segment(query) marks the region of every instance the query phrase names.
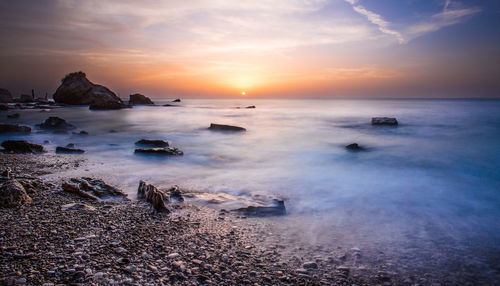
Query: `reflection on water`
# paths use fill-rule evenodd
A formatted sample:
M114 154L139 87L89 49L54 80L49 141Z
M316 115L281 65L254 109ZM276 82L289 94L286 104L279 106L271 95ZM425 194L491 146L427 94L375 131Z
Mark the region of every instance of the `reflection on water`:
M86 150L89 161L88 175L102 177L134 195L140 179L165 187L175 183L183 188L231 195L260 194L285 198L290 216L285 220L300 219L301 223L290 223L297 228L304 227L304 231L318 242L325 243L341 233L349 243L366 246L392 244L404 247L405 243L426 246L439 236L447 244L459 245L462 251L476 244L498 255L500 233L500 101L486 100L246 100L184 100L179 108L146 106L117 111L91 111L86 108L63 108L45 112L31 110L21 111L21 118L7 121L27 123L33 126L48 117L56 115L89 132L89 136L36 132L25 137L34 142L50 141L45 147L51 151L58 145L73 143ZM134 142L142 138L164 139L184 151L184 157L162 158L134 155ZM207 129L211 122L245 127L247 132L234 134L211 132ZM398 117L399 127L375 127L370 125L370 118L376 116ZM343 146L355 142L367 148L368 152L348 152ZM257 109L238 109L234 107L256 105Z

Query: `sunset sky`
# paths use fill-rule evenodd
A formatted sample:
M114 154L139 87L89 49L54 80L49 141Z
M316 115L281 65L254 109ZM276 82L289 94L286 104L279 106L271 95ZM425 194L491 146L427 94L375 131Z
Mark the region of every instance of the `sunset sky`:
M2 65L0 72L0 87L9 89L16 96L35 88L38 94L53 93L64 75L82 69L93 82L105 85L125 99L132 93L139 92L151 97L217 97L240 96L243 90L251 97L500 97L500 0L280 0L252 1L192 0L169 1L95 0L0 0L0 57Z

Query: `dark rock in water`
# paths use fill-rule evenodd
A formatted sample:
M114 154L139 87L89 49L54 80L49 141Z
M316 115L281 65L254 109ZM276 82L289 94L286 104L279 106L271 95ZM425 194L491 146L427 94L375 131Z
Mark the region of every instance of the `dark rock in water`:
M241 127L228 125L217 124L211 123L210 127L207 129L218 131L235 131L239 132L240 131L246 131L246 129Z
M129 96L129 104L138 105L142 104L149 105L154 105L154 103L150 98L138 93L137 94L133 94Z
M69 143L64 147L70 148L74 148L75 146L75 144L73 143Z
M22 153L34 153L43 152L44 150L43 146L41 145L30 143L28 141L22 140L9 140L2 142L1 146L5 149L5 152Z
M14 102L14 100L12 94L6 89L0 88L0 103L10 103Z
M182 193L180 189L177 185L174 185L167 191L171 199L176 200L180 202L183 202L184 200Z
M25 103L29 103L34 102L34 98L30 95L22 94L19 99L19 102Z
M386 125L393 126L398 125L398 122L396 118L384 117L375 117L371 119L371 124L374 125Z
M251 105L253 106L247 106L246 109L254 109L257 107L255 106Z
M67 75L62 80L61 84L56 91L53 97L56 103L72 105L89 105L95 107L91 109L117 109L126 107L118 96L114 92L103 86L94 84L87 79L85 73L81 72L75 72Z
M156 211L169 213L170 212L166 206L169 201L169 196L162 191L158 189L153 185L147 183L141 180L138 188L137 197L140 199L144 199L151 204Z
M0 134L3 133L29 133L31 132L31 128L27 126L16 125L6 124L0 124Z
M176 99L171 102L181 102L181 99Z
M62 187L64 191L76 194L80 196L94 200L105 199L111 199L115 198L120 199L127 200L127 194L120 190L112 186L107 184L103 181L99 179L94 179L86 177L82 177L81 179L75 178L71 178L69 182L63 183Z
M79 131L81 132L72 132L72 134L77 135L88 135L90 134L86 131L84 130Z
M81 149L76 149L67 147L63 147L59 146L56 149L56 153L74 154L81 154L85 152L85 151Z
M0 207L13 207L21 205L27 203L31 202L31 199L26 192L22 184L15 180L11 180L4 181L0 186Z
M182 156L183 154L184 153L180 150L176 148L169 147L167 148L143 148L135 149L135 153L144 154L151 154L162 155L166 155L173 156L171 155Z
M43 122L43 123L38 125L41 129L52 130L65 130L74 129L75 127L74 125L70 124L63 119L58 117L50 117Z
M347 149L351 151L359 151L364 150L364 148L360 146L356 143L353 143L345 146L346 148Z
M142 139L136 142L135 141L135 145L147 146L154 147L168 147L169 145L167 141L161 140L154 140Z
M19 113L15 113L13 114L9 114L8 113L7 118L10 118L15 119L20 118L20 114Z
M273 205L269 206L250 206L233 210L231 211L237 212L243 214L247 216L275 216L284 215L286 214L286 210L285 205L283 200L276 200L275 198Z
M6 111L10 109L10 108L8 104L2 104L4 103L0 104L0 110L2 111Z
M165 104L161 106L168 107L181 107L179 105L171 104Z

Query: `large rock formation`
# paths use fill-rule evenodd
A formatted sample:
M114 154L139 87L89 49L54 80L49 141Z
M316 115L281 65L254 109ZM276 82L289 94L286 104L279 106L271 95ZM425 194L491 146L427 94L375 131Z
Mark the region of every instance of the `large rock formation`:
M151 204L156 211L169 213L170 212L166 206L169 201L169 196L165 193L157 188L153 185L147 183L141 180L138 188L137 197L140 199L144 199Z
M230 131L235 132L246 131L246 129L242 127L235 126L229 125L217 124L211 123L210 127L208 129L216 131Z
M138 93L137 94L133 94L129 96L129 104L136 105L144 104L145 105L154 105L154 103L150 98Z
M0 207L13 207L18 206L22 204L31 202L31 199L26 192L22 184L15 180L7 180L0 185Z
M31 128L27 126L6 124L0 124L0 134L5 133L29 133L31 132Z
M118 109L127 107L117 95L107 88L101 85L94 84L87 79L85 73L81 72L76 72L69 74L65 77L53 96L56 103L72 105L88 105L94 109Z
M43 146L41 145L30 143L28 141L22 140L7 140L3 142L2 142L1 146L5 149L5 152L20 153L34 153L43 152L44 150Z
M0 103L10 103L14 101L14 100L11 93L7 90L2 88L0 88Z

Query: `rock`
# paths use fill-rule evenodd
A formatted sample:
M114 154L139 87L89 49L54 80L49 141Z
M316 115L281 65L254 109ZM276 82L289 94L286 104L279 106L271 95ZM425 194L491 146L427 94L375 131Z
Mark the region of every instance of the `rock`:
M182 202L184 201L184 199L182 195L182 193L180 189L177 185L174 185L167 191L171 199L173 199L177 201Z
M394 126L398 125L398 122L396 118L384 117L373 117L371 120L371 124L374 125L385 125Z
M74 154L81 154L85 152L85 151L81 149L77 149L65 147L58 146L56 149L56 153Z
M122 255L128 252L128 250L122 247L119 247L115 249L115 252L118 254Z
M356 143L351 143L353 144L346 145L345 148L350 151L359 151L364 150L364 148L360 146Z
M64 211L95 211L95 208L89 205L81 203L69 203L71 204L66 204L61 206L61 209Z
M1 103L0 106L0 110L5 111L9 110L10 108L8 104L5 104Z
M174 259L179 257L180 256L179 253L172 253L168 255L167 258L170 259Z
M154 105L154 103L150 98L138 93L137 94L133 94L129 96L129 104L136 105L144 104L147 105Z
M22 153L34 153L43 152L44 150L43 146L37 144L31 143L25 140L7 140L3 142L2 142L1 146L5 149L5 152Z
M127 194L120 190L112 186L107 184L103 181L99 179L94 179L86 177L82 177L81 179L73 178L70 179L70 182L63 183L62 187L64 191L76 194L85 198L88 198L93 200L106 199L110 198L127 200Z
M176 99L171 102L181 102L181 99Z
M41 124L37 125L39 128L47 130L65 130L74 129L75 127L74 125L70 124L63 119L58 117L49 117Z
M180 150L176 148L168 147L170 148L143 148L135 149L135 153L143 154L147 154L166 155L170 156L174 155L181 156L183 155L183 152Z
M70 148L74 148L75 146L75 144L73 143L69 143L64 147Z
M20 118L20 114L18 113L12 113L14 114L9 114L8 113L7 118L15 119Z
M210 127L207 129L218 131L235 131L237 132L242 131L246 131L246 129L241 127L228 125L217 124L211 123Z
M168 204L169 198L165 193L158 189L153 185L147 183L141 180L138 188L137 197L140 199L144 199L148 202L152 204L153 208L157 211L170 213L166 206L166 201Z
M84 130L79 131L81 132L72 132L72 134L77 135L88 135L90 134L86 131Z
M31 132L31 128L27 126L16 125L6 124L0 124L0 134L3 133L29 133Z
M180 105L170 104L165 104L161 106L168 107L180 107Z
M251 106L247 106L246 109L254 109L257 107L253 105Z
M275 199L273 205L269 206L250 206L233 210L231 211L236 212L243 214L247 216L275 216L284 215L286 214L286 210L285 205L283 200L279 200Z
M71 105L88 105L94 107L90 109L118 109L126 107L118 96L114 92L103 86L94 84L86 78L86 74L80 71L68 74L62 79L62 83L58 88L53 96L56 103L59 103Z
M29 103L34 102L34 98L30 95L22 94L19 99L19 102L25 103Z
M13 207L21 205L27 203L31 202L31 199L26 192L22 184L15 180L11 180L4 181L0 186L0 207Z
M169 145L170 144L166 141L162 140L154 140L142 139L136 142L135 141L135 145L146 146L153 147L157 147L159 148L164 147L168 147Z
M318 267L317 263L315 262L307 262L303 264L303 268L306 269L317 269Z
M14 102L14 100L11 93L6 89L0 88L0 103L10 103Z

